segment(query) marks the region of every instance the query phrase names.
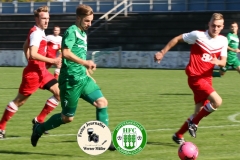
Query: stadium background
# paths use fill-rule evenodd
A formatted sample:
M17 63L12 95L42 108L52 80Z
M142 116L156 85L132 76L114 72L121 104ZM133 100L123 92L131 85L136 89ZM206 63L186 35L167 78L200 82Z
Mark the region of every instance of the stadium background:
M100 0L60 1L32 1L30 2L5 0L0 3L0 47L2 58L0 61L0 66L22 66L27 63L22 63L22 46L30 27L34 25L33 10L42 5L48 5L50 8L51 17L48 29L46 30L46 34L51 34L54 25L59 25L62 30L61 34L63 34L67 27L73 24L75 20L75 9L78 4L88 4L93 8L95 15L92 27L88 30L88 57L90 58L93 51L102 51L95 56L96 61L99 63L98 67L146 68L184 68L188 61L189 50L190 46L184 43L178 45L172 49L160 65L155 65L152 59L153 54L160 49L172 38L177 35L194 30L203 30L207 29L207 25L210 17L214 12L219 12L223 13L225 20L225 27L221 34L225 35L228 31L229 22L235 21L239 22L240 14L240 0L173 0L127 0L123 1L115 0ZM12 57L8 57L12 54Z

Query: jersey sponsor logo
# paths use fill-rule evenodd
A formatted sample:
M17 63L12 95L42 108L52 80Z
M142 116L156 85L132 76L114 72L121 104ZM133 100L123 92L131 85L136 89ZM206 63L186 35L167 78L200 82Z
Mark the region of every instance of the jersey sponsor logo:
M110 129L102 122L98 121L94 120L96 121L89 121L83 124L79 129L77 136L77 141L80 148L86 153L90 155L98 155L103 153L108 149L111 144L111 140L112 138Z

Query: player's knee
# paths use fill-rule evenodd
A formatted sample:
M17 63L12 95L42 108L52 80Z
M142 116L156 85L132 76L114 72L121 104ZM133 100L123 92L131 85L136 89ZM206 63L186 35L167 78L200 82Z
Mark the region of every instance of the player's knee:
M60 101L60 91L58 85L58 83L57 83L53 85L52 85L49 90L49 91L53 93L54 97L59 101Z
M73 121L74 117L68 117L62 114L62 121L65 123L69 123Z
M13 101L14 104L18 107L22 106L27 100L28 98L28 96L24 96L20 94L17 95L17 96Z
M212 106L215 108L217 108L221 106L222 102L222 98L220 97L219 97L214 101L212 102Z
M100 108L108 106L108 102L106 98L102 97L102 98L97 99L94 103L97 108Z

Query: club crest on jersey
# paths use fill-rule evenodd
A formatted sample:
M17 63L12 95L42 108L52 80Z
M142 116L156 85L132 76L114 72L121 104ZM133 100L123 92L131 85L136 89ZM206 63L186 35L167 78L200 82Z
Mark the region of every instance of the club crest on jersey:
M209 54L208 53L204 53L202 56L201 60L205 62L207 62L211 61L213 57Z

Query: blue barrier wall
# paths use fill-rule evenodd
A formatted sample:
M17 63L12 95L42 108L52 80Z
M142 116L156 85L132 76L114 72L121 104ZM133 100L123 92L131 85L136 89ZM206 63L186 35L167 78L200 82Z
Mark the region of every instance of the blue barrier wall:
M208 11L240 11L240 0L128 0L128 4L132 3L132 5L128 8L128 12L177 12ZM32 13L32 11L40 6L47 5L50 7L50 13L75 13L76 6L80 4L85 4L91 6L95 12L103 13L108 11L121 2L121 0L97 0L93 1L81 0L80 1L62 2L34 2L30 3L24 2L17 2L17 1L0 3L0 14L12 14L14 13L19 14L23 14ZM117 12L123 8L123 6L114 11Z

